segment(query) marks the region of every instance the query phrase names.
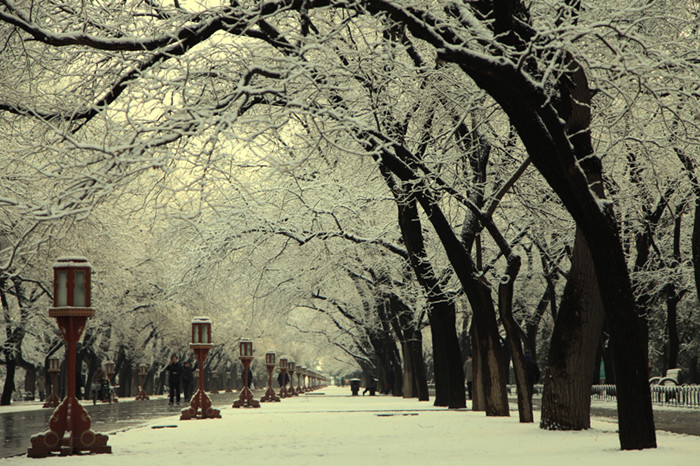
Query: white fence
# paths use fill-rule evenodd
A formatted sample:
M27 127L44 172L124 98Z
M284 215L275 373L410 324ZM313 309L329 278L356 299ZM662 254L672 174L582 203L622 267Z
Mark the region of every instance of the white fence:
M684 407L700 408L700 385L663 385L653 384L650 386L651 390L652 403L662 405ZM616 385L592 385L591 395L593 399L608 400L614 400L616 397Z

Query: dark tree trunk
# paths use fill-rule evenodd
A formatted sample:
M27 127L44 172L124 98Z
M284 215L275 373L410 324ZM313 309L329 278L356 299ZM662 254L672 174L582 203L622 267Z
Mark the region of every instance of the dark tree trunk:
M14 379L17 365L16 359L11 356L8 357L7 351L5 355L6 361L5 369L6 373L6 377L4 382L2 394L0 398L0 405L5 406L11 405L12 395L15 389Z
M462 408L466 407L462 361L456 330L456 322L454 305L442 288L427 258L415 198L411 195L400 194L400 190L396 189L388 172L384 171L385 180L397 195L399 211L399 223L404 241L409 253L409 261L426 294L429 305L428 313L432 337L436 394L434 404L438 406L447 406L451 408Z
M592 261L589 251L581 234L577 232L572 258L572 265L559 308L558 316L550 343L550 349L544 384L540 427L545 429L562 430L576 430L590 428L590 387L592 382L590 375L593 371L603 323L604 314Z
M667 327L668 345L668 368L670 369L678 367L679 346L679 341L677 325L677 305L679 301L678 295L674 295L667 298Z
M666 293L667 297L666 301L667 305L667 323L666 327L668 342L668 353L667 351L668 368L678 368L679 344L679 338L677 326L677 308L678 304L682 298L683 293L679 293L674 282L670 281L667 287ZM681 208L675 219L674 226L673 267L678 267L681 261L680 243L681 239L682 211L685 210Z
M696 292L697 296L700 296L700 195L696 194L693 229L691 241L692 241L692 255Z
M483 375L481 368L484 363L482 360L481 348L478 342L478 330L473 324L471 328L472 342L472 351L473 361L472 365L473 371L472 394L472 411L485 411L484 388Z
M413 368L413 374L414 396L417 396L419 401L429 401L429 393L427 381L425 364L423 359L422 338L422 333L418 330L414 330L411 337L407 340L408 350Z
M609 319L613 352L618 377L617 381L619 436L622 449L655 448L656 443L650 391L647 380L647 348L643 322L637 311L616 217L611 204L600 199L591 192L589 182L581 169L571 145L578 146L577 139L584 138L590 146L590 133L588 129L568 134L560 113L554 108L551 98L524 75L522 70L508 63L494 64L455 47L444 51L440 56L442 60L455 63L498 102L510 118L536 167L554 190L576 222L590 249L606 315ZM437 39L425 34L423 22L405 21L408 29L438 47L443 47Z
M461 353L459 349L459 344L456 333L456 323L454 307L451 303L443 302L441 303L433 303L431 307L432 311L430 318L431 327L436 329L436 333L440 340L439 345L440 351L444 351L444 363L441 369L445 371L440 376L447 389L447 406L452 409L466 408L466 396L464 386L464 377ZM438 372L436 359L436 386Z
M484 282L471 279L469 283L469 288L466 293L474 313L474 323L476 330L478 353L474 359L475 377L479 373L478 387L481 391L479 402L483 401L483 408L488 416L510 416L506 390L507 380L502 355L502 349L500 343L495 316L496 312L491 294L489 285Z
M422 334L418 325L414 321L411 309L397 309L395 322L396 332L400 336L402 351L404 362L402 381L402 393L394 393L395 395L407 398L412 398L416 397L421 401L428 401L429 399L425 364L423 359L422 346ZM399 378L399 373L394 373L395 377Z
M400 205L418 201L438 236L452 267L470 302L481 339L482 351L487 363L481 368L484 372L484 391L487 415L509 416L506 389L506 382L504 378L495 311L488 284L475 276L475 269L472 259L464 245L457 237L439 205L431 190L421 178L405 164L413 158L403 147L395 145L394 149L400 154L399 158L389 151L383 151L380 168L390 188L395 188L387 174L390 170L410 188L406 193L400 187L398 191L402 196L410 196L411 200L399 201ZM427 256L411 249L407 241L412 268L423 271L415 273L424 288L434 298L434 288L440 285L428 263L417 259ZM452 328L448 336L450 351L459 351L459 344L456 334L456 329ZM452 364L453 376L464 371L460 359L448 354L451 361L459 360L458 364ZM450 406L459 407L466 406L465 392L462 388L459 402L450 400ZM410 218L406 221L399 221L402 226L416 224L416 217ZM419 241L422 247L422 236L414 235ZM454 315L451 319L454 326ZM460 383L464 384L463 377Z
M513 317L512 312L513 284L513 277L506 275L499 286L499 312L508 337L510 348L512 355L516 381L517 391L517 396L520 422L525 423L529 423L533 422L532 395L529 391L525 366L524 356L520 339L520 334L517 328L518 326Z

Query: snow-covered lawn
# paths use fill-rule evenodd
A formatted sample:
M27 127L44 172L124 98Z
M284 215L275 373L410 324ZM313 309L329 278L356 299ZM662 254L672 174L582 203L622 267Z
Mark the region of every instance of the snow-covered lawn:
M181 421L177 415L150 421L146 425L110 435L108 444L112 446L113 455L79 456L46 459L57 464L144 465L217 465L221 464L274 465L324 464L331 465L465 465L628 465L700 465L700 437L657 432L658 449L620 452L616 424L594 419L590 430L581 432L550 432L540 430L536 424L519 424L517 414L509 418L486 418L483 413L437 409L431 404L391 397L349 397L349 389L330 387L322 390L325 395L310 394L263 406L259 409L222 408L222 419ZM3 464L27 464L27 457L3 459Z

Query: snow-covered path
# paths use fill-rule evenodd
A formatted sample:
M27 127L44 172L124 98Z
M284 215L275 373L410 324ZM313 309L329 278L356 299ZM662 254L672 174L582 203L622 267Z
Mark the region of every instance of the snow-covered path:
M328 387L319 394L310 394L265 405L259 409L222 409L222 419L181 421L177 415L154 420L141 427L110 435L108 444L112 446L113 455L79 456L46 459L61 465L74 464L127 465L178 465L271 464L298 465L302 464L357 465L448 465L452 464L495 465L655 465L700 465L700 437L658 432L659 449L628 452L620 451L615 424L593 419L593 429L582 432L543 432L534 424L520 424L516 415L509 418L486 418L483 413L437 409L431 404L391 397L349 397L347 389ZM3 465L28 464L26 456L3 459ZM152 428L167 425L178 427Z

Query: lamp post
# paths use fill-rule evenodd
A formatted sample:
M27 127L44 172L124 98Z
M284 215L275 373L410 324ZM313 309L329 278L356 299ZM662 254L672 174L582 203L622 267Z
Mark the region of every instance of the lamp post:
M140 401L145 401L150 400L145 391L145 381L147 373L147 366L144 364L140 364L139 367L138 374L140 378L140 391L136 396L135 400Z
M279 396L281 398L285 398L289 396L286 388L286 384L288 365L288 358L280 358L279 365L281 373L282 373Z
M49 421L49 430L43 433L34 435L31 439L31 445L26 455L36 458L45 457L55 451L63 455L76 454L86 450L92 453L111 453L111 447L107 445L108 437L90 430L91 418L75 397L76 373L76 345L84 329L88 318L94 316L94 310L91 306L90 280L91 267L85 257L59 257L53 267L54 281L53 306L48 310L49 317L57 318L57 323L63 337L67 344L67 388L66 397L56 408Z
M110 403L114 402L118 402L116 394L114 390L115 386L114 382L115 368L115 364L113 360L109 360L105 362L105 374L109 383L110 388L105 395L105 401Z
M243 407L250 408L259 408L260 404L258 400L254 400L253 395L249 387L250 382L248 378L249 368L253 358L253 351L252 340L244 339L240 341L239 350L240 348L240 354L239 358L243 364L244 378L244 386L241 392L238 400L233 403L232 407L237 408Z
M301 366L297 368L297 387L296 391L298 395L304 393L304 390L302 388L301 384L301 380L303 376L304 371L304 367Z
M290 387L288 391L288 396L290 397L294 396L298 396L298 393L295 391L294 386L294 375L296 366L294 361L288 361L288 371L290 375Z
M265 394L260 400L262 402L279 402L280 398L276 395L274 390L272 386L272 375L274 368L276 364L276 353L270 351L266 353L265 360L265 364L267 368L269 375L268 382L268 386L267 390Z
M213 408L211 401L204 390L204 380L203 373L198 369L195 372L195 376L198 380L198 388L191 400L189 407L181 411L181 420L200 419L221 418L220 410ZM207 317L195 317L192 321L192 336L190 347L195 353L198 363L199 368L203 368L207 356L209 351L212 347L211 338L211 320Z
M43 406L45 408L54 408L58 406L60 402L57 393L56 377L60 371L60 362L59 358L53 357L49 359L49 364L48 371L51 377L52 392L46 400Z

